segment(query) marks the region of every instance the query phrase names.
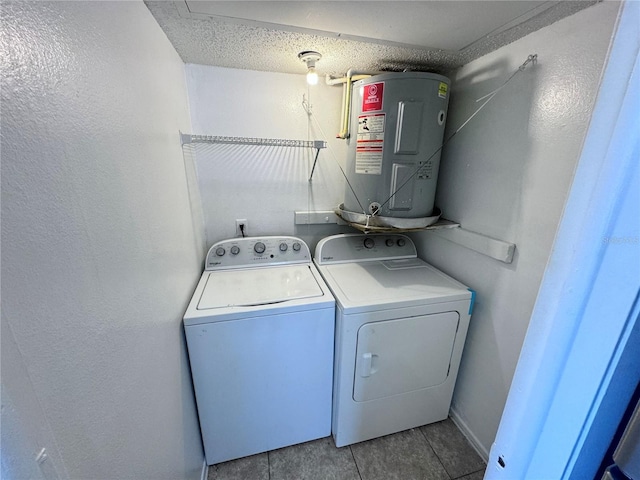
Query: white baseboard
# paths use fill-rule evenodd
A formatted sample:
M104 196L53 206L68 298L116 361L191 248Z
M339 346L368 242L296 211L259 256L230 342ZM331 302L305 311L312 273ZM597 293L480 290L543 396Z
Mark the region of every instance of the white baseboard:
M461 416L455 409L453 404L450 409L450 417L456 425L461 432L466 438L483 460L488 464L489 456L489 452L470 429L464 420Z

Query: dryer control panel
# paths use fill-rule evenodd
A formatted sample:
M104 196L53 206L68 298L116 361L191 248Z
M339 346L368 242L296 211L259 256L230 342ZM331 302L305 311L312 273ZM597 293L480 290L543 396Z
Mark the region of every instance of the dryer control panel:
M297 237L281 236L268 236L266 237L247 237L224 240L216 243L209 249L206 257L205 270L218 270L240 268L245 268L303 263L311 263L311 256L309 248L305 242Z
M324 238L317 245L314 258L315 262L319 265L335 263L405 259L412 258L417 258L417 252L413 241L405 235L399 234L342 234Z

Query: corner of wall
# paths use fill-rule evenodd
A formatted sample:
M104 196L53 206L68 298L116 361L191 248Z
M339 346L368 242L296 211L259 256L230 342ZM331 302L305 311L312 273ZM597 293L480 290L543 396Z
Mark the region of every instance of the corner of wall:
M489 456L489 451L485 448L464 419L462 415L457 411L456 407L453 403L450 408L450 418L456 425L461 432L480 456L488 464Z

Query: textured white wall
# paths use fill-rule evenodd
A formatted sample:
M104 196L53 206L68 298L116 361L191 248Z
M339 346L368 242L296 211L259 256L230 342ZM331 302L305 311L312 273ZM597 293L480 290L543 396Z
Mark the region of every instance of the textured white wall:
M532 53L538 53L538 63L518 75L443 151L436 203L447 217L459 221L467 229L515 243L517 247L514 262L507 265L426 233L416 235L420 253L430 262L478 291L453 403L454 412L482 451L487 454L494 439L529 320L589 121L619 6L618 2L605 2L589 8L469 64L458 71L454 78L448 124L449 134L477 108L475 100L497 88Z
M342 86L325 86L322 78L317 86L307 87L302 62L300 75L240 70L187 64L187 81L194 134L310 140L326 140L330 147L321 151L312 182L307 182L314 159L309 149L219 145L215 146L198 146L194 149L207 236L209 245L216 241L235 236L235 219L247 219L249 223L248 235L299 235L313 247L321 237L342 231L338 226L294 225L294 211L333 210L344 198L344 178L338 165L344 166L346 155L346 141L334 139L339 130ZM310 120L302 106L303 95L311 102L314 119Z
M42 465L42 478L147 479L199 478L203 457L180 319L201 271L201 256L192 223L178 131L191 129L183 64L142 2L17 2L3 4L2 78L2 424L3 461L3 477L16 478L34 471L33 458L43 446L51 457ZM6 459L15 441L25 448Z

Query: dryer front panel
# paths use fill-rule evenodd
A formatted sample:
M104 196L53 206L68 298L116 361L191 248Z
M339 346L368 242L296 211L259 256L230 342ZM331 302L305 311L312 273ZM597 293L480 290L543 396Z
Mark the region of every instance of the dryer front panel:
M377 322L366 323L359 328L357 338L356 359L353 398L356 402L364 402L440 385L447 380L449 373L456 334L460 319L457 311L446 312Z

